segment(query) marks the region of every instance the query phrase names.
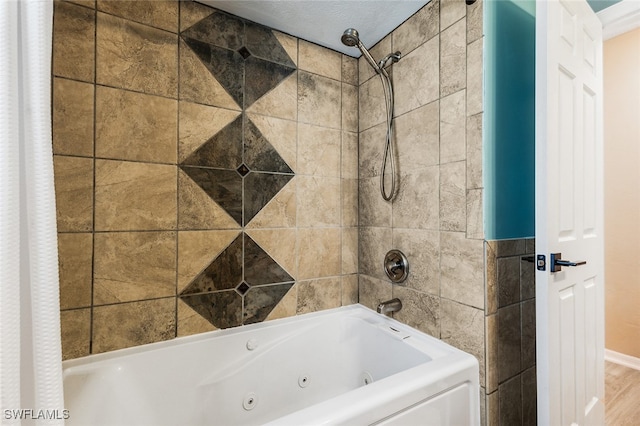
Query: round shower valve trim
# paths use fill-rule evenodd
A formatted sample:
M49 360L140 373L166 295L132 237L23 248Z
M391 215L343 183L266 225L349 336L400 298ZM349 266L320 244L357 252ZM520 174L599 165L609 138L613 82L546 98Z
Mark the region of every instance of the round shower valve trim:
M384 266L385 272L389 279L394 283L401 283L407 279L409 272L409 264L407 258L400 250L395 249L389 251L386 255L384 261Z

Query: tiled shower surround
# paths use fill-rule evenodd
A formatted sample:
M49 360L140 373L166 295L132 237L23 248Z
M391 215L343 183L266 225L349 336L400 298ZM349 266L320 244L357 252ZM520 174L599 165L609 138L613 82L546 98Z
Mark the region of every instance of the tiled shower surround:
M520 280L517 281L518 296L499 306L493 299L499 290L513 283L511 274L496 273L495 260L489 261L489 247L502 247L499 256L510 253L517 267L516 280L520 273L520 256L525 254L525 240L490 242L484 241L483 218L482 124L483 120L483 6L481 0L468 7L463 0L432 1L371 49L373 56L378 59L390 52L401 51L403 58L391 67L395 93L395 126L400 187L393 204L384 202L379 193L379 171L386 128L382 89L378 78L363 58L359 63L359 254L359 302L373 308L381 301L397 297L403 301L403 308L395 318L475 355L480 364L481 404L484 424L499 425L535 424L535 372L535 341L530 338L532 319L531 300L522 303L524 316L520 314ZM391 285L380 265L385 253L394 248L402 250L410 262L410 277L401 285ZM507 249L515 244L519 251L511 253ZM531 281L522 287L533 291ZM521 365L520 354L527 359ZM533 266L527 263L522 271Z
M532 240L485 241L483 229L482 129L483 115L483 6L480 0L468 7L463 0L433 0L371 49L376 60L393 51L401 51L403 59L389 68L396 94L395 121L399 192L391 204L383 201L379 193L379 170L385 135L385 114L381 82L367 63L196 3L169 1L55 1L53 100L54 144L61 280L61 300L64 358L68 358L355 303L373 307L381 301L399 296L405 307L394 317L475 355L480 362L481 400L484 424L535 424L535 326L532 265L521 259L533 253ZM410 261L410 278L401 285L391 285L381 268L384 254L393 247L402 250Z
M53 102L54 162L57 194L64 359L207 331L356 303L357 300L357 60L194 2L160 1L56 1L54 15Z

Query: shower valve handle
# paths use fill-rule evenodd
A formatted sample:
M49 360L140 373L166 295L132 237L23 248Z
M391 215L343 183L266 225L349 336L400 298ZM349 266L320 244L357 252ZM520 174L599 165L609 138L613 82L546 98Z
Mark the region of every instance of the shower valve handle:
M394 283L400 283L407 279L409 271L409 265L406 257L400 250L391 250L386 255L384 261L384 267L387 277Z

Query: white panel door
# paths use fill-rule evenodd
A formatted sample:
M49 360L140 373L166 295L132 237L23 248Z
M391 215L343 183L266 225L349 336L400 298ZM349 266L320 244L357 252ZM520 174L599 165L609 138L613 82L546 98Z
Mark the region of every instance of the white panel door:
M603 241L602 64L602 26L585 0L549 0L537 2L536 26L536 252L546 256L546 268L536 273L538 408L538 420L540 425L604 425L604 334ZM560 272L551 272L550 253L561 253L563 261L587 261L582 265L562 267Z

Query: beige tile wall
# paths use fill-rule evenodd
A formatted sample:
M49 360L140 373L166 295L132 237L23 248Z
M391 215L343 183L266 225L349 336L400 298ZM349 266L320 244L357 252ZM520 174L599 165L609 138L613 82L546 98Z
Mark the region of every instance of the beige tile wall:
M470 6L459 0L433 0L370 50L377 59L393 51L401 51L403 58L390 68L395 91L395 119L399 191L392 203L383 202L378 189L379 173L385 130L381 83L368 64L361 59L359 95L360 127L359 171L360 181L360 263L359 302L373 308L382 300L398 296L403 302L403 310L393 315L397 319L424 331L476 356L480 365L481 398L484 417L486 372L485 315L485 272L482 206L482 47L483 37L481 0ZM392 285L384 274L382 264L385 252L393 248L400 249L408 256L411 271L409 279L400 285Z
M397 315L447 340L446 330L456 329L457 318L481 318L484 313L484 262L481 214L482 174L481 143L482 101L481 85L468 85L469 82L481 81L482 57L472 46L482 46L481 20L477 17L481 2L467 7L463 1L432 1L370 50L377 59L392 51L401 50L403 58L391 67L395 93L395 117L399 183L399 191L392 203L383 202L378 190L379 171L385 130L381 83L365 61L360 60L360 84L359 89L360 131L360 301L369 304L378 300L370 293L393 295L402 292L413 305L426 308L433 313L428 323L405 312ZM390 248L399 248L407 254L411 263L411 276L404 285L393 286L386 280L382 267L383 256ZM471 321L472 326L456 338L464 342L464 334L469 335L469 350L483 360L483 322ZM480 104L470 107L471 100L478 100Z
M211 14L214 10L193 2L163 1L116 2L112 1L56 1L54 15L53 84L53 142L59 237L63 355L67 359L211 330L215 327L177 297L180 291L237 237L242 228L178 167L202 142L234 120L242 110L179 36L179 32ZM355 59L275 31L276 37L299 69L247 109L247 115L297 175L256 216L243 230L297 282L267 317L278 318L357 302L358 242L357 150L358 136L358 65Z

